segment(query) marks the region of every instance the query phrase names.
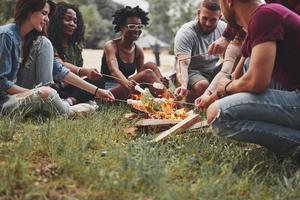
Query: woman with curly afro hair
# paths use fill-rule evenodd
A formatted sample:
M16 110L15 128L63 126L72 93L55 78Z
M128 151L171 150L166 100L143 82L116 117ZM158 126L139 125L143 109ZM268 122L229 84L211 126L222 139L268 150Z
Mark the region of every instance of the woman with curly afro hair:
M168 80L162 76L157 66L153 63L144 63L144 54L142 48L138 46L135 42L140 37L142 30L148 23L149 19L147 16L148 14L137 6L134 8L127 6L116 11L113 16L113 24L115 25L114 29L116 33L121 32L121 37L108 41L105 45L102 60L101 72L103 76L108 75L115 77L116 78L106 78L106 88L110 90L117 99L126 99L134 89L134 86L138 83L151 83L155 82L168 84ZM158 90L149 85L150 92L155 95L160 95L165 90Z
M82 67L83 65L82 51L84 39L84 24L82 16L79 10L75 5L64 2L58 2L57 5L56 11L50 21L48 31L49 38L53 45L55 50L55 56L58 61L72 72L77 75L81 77L88 77L84 80L100 88L104 88L104 82L101 75L97 69L89 67ZM75 86L59 82L58 83L58 92L61 97L67 99L70 104L71 105L84 102L88 102L94 98L93 94L85 91Z

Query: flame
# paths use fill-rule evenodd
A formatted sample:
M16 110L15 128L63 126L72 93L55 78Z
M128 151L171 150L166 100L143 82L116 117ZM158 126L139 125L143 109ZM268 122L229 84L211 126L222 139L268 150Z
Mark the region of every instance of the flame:
M135 104L131 105L134 106L132 107L143 112L147 113L148 117L152 119L163 119L180 120L185 118L188 116L187 109L185 108L176 108L178 107L176 101L175 103L173 98L163 99L158 99L150 98L147 102ZM139 100L144 96L141 94L132 94L131 97L135 100Z

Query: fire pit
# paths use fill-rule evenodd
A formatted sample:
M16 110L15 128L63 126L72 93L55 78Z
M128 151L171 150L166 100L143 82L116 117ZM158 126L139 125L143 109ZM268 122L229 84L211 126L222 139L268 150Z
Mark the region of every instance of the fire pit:
M135 126L142 127L154 127L158 130L162 130L162 128L168 128L167 130L160 133L154 141L156 142L164 138L172 133L180 132L188 128L196 123L200 120L200 116L198 114L194 114L192 110L190 111L186 108L183 107L177 102L172 98L154 98L148 90L140 94L136 94L132 95L131 99L127 99L127 103L132 106L133 111L142 114L143 119L137 122Z

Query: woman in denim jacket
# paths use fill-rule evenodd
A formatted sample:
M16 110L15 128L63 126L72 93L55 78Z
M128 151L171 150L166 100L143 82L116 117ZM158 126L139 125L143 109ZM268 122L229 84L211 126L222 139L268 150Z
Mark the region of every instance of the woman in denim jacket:
M56 111L61 114L68 113L70 108L60 99L55 90L54 90L49 87L40 87L33 89L37 84L43 85L52 81L52 69L53 59L51 60L44 58L38 56L40 50L47 46L51 48L51 43L47 40L41 38L40 46L38 48L33 42L40 36L45 35L45 27L49 20L48 17L52 15L55 9L55 4L49 0L19 0L16 5L14 15L15 23L8 24L0 27L0 102L1 114L7 114L14 113L17 111L25 114L33 112L39 111L43 108L44 111ZM25 68L31 68L35 72L31 74L25 74L21 73L20 67ZM16 83L17 77L24 83L20 85ZM49 57L53 56L53 52L50 51ZM33 62L41 62L37 65L34 65Z
M49 18L55 10L55 4L50 0L18 0L16 6L14 14L15 23L5 25L0 27L0 104L1 114L15 113L17 111L26 114L39 111L45 111L49 113L69 114L72 110L68 104L59 97L56 91L46 86L49 83L53 82L53 77L57 79L67 79L70 83L75 82L73 78L68 78L69 71L53 59L53 48L50 41L45 36L45 26L49 23ZM90 88L90 90L95 89L95 96L100 96L104 93L96 88ZM111 98L109 94L107 98Z

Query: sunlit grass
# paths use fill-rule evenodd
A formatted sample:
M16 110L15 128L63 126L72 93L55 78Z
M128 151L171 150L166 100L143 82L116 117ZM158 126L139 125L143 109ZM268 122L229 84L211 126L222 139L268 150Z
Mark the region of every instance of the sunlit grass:
M124 114L130 111L126 105L103 105L97 112L86 117L71 120L63 117L49 119L45 118L13 119L2 117L0 121L0 195L4 198L27 199L150 199L295 199L300 198L300 174L296 165L289 159L282 160L263 148L253 145L248 145L227 140L214 136L211 129L204 129L196 132L173 136L158 144L148 143L154 135L141 133L134 136L124 132L124 129L130 127L135 122L124 119Z

